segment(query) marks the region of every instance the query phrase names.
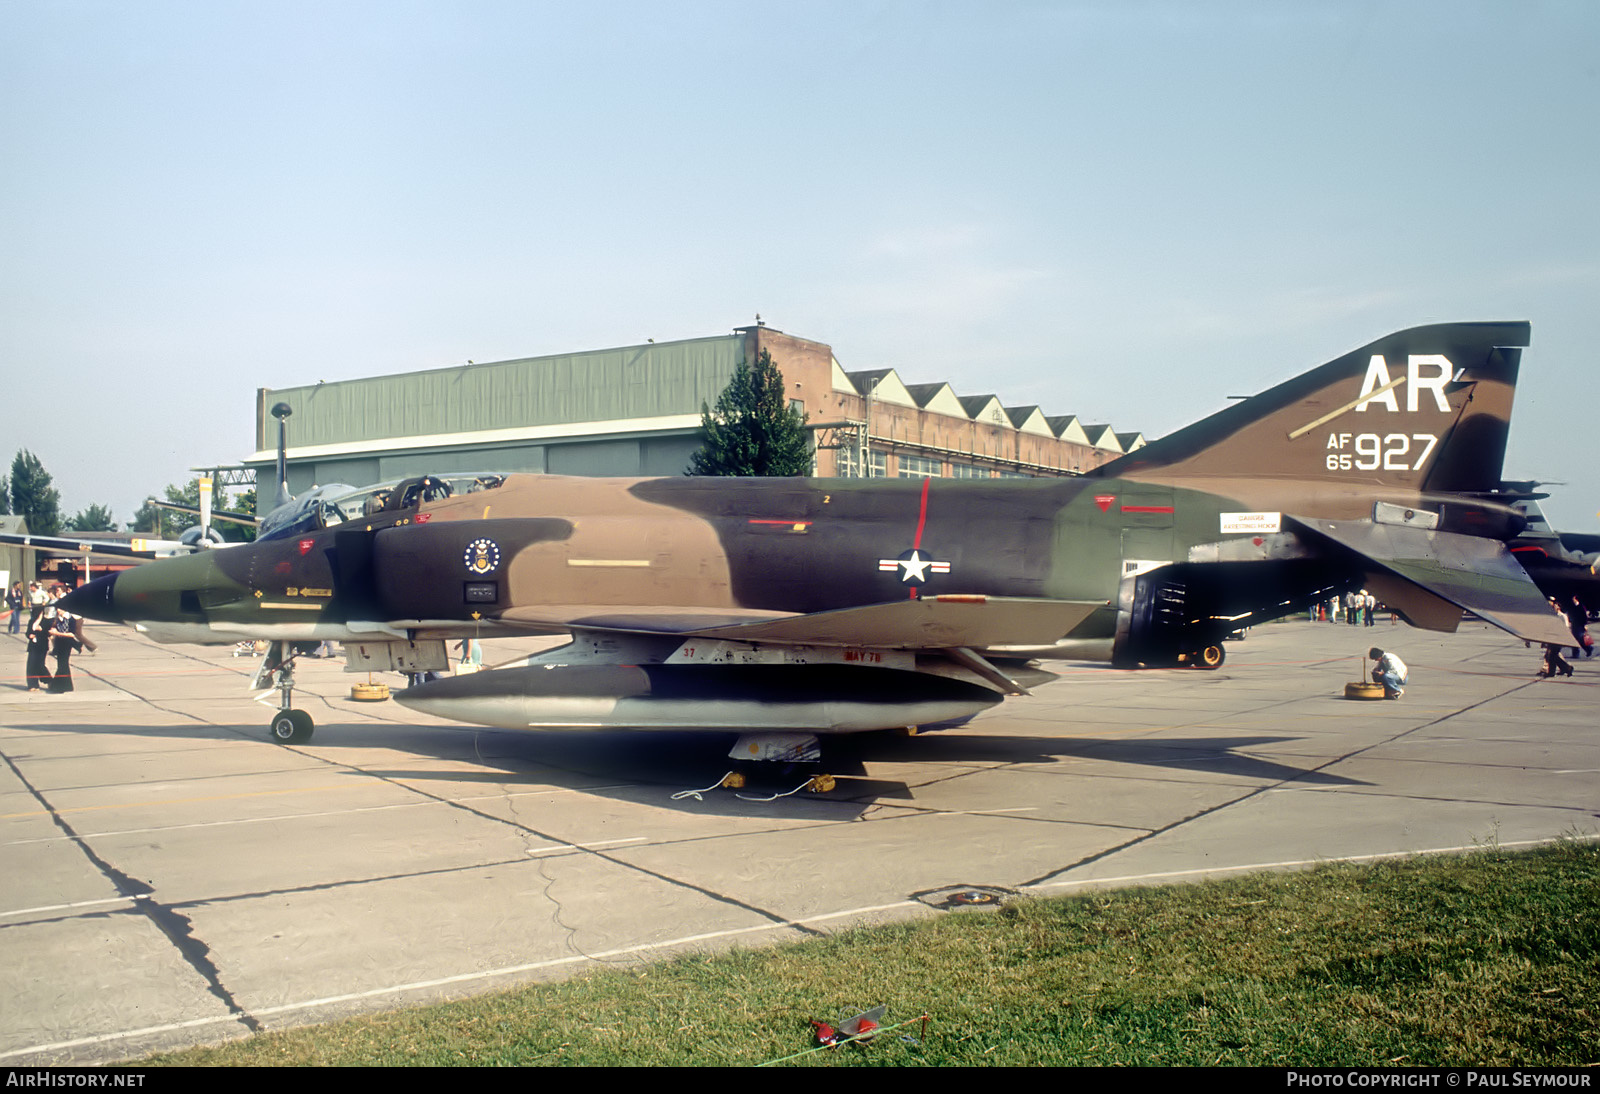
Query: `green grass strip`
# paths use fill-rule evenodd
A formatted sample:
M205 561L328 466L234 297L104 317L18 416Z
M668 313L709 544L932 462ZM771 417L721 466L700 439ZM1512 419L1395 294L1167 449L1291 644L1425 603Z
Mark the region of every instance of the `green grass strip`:
M1305 872L1015 902L998 911L961 913L772 948L687 956L446 1004L261 1035L220 1046L155 1056L142 1064L323 1065L753 1065L782 1061L784 1066L1149 1065L1381 1066L1386 1065L1578 1065L1600 1060L1600 847L1566 841L1539 851L1426 858L1366 866L1332 865ZM868 1042L812 1053L812 1017L831 1023L880 1003L889 1006L884 1025L905 1024Z

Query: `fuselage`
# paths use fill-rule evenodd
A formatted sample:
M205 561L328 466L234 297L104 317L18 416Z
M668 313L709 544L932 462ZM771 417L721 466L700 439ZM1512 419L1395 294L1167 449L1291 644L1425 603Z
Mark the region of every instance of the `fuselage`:
M381 511L231 549L153 563L95 583L77 595L76 609L91 617L131 622L160 640L228 643L242 637L312 640L558 631L576 617L627 609L812 613L948 593L1100 602L1112 608L1123 578L1222 544L1249 560L1304 553L1285 549L1284 510L1342 519L1371 515L1374 496L1416 505L1418 495L1354 483L1308 483L1272 478L1204 483L1228 494L1158 480L1159 468L1148 480L1112 477L1039 480L599 479L513 474L492 488ZM1104 619L1085 633L1109 636Z

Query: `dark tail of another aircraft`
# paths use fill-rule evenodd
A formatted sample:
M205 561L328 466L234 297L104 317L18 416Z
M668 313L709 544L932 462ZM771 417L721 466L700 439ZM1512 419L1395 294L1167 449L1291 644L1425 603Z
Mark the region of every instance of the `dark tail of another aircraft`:
M1099 475L1137 474L1141 469L1162 468L1162 478L1279 478L1403 488L1429 492L1475 493L1495 491L1500 481L1521 349L1530 343L1530 325L1525 322L1443 324L1414 328L1389 335L1154 442L1098 470Z

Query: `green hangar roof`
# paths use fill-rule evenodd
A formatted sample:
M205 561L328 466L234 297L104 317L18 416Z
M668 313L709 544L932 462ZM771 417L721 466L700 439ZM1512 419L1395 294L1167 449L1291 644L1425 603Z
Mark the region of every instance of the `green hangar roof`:
M609 428L649 429L653 420L693 416L697 425L702 403L714 403L744 356L745 336L737 334L444 368L257 392L255 461L272 458L277 430L269 408L281 402L290 406L289 441L291 452L319 449L351 452L397 445L435 445L540 435L544 427L561 427L563 433L582 423L607 423ZM661 421L663 429L681 424Z

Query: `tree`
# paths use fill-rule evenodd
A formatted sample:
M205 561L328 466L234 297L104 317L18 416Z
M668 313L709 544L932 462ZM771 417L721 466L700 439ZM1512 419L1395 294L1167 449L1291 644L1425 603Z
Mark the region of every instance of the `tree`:
M68 528L77 532L116 531L116 526L108 507L93 503L86 509L81 511L68 521Z
M173 538L182 530L199 523L199 517L158 506L152 498L144 503L135 513L129 530L149 533L158 538ZM190 480L182 485L169 484L164 489L165 500L171 503L199 508L199 485L197 480Z
M19 449L12 464L10 479L10 506L12 513L24 517L30 533L47 536L56 535L61 529L59 506L59 491L53 487L51 477L37 457L29 451Z
M128 525L129 531L146 533L157 538L165 538L166 512L148 500L137 509Z
M237 524L230 521L224 521L217 524L226 540L238 542L248 542L256 539L257 531L255 527ZM226 507L231 511L251 515L255 514L257 503L257 491L254 486L235 496Z
M701 448L694 454L686 474L693 475L738 476L796 476L810 474L812 458L805 430L806 415L788 404L783 376L772 361L769 351L763 350L753 370L742 361L713 411L702 404Z

